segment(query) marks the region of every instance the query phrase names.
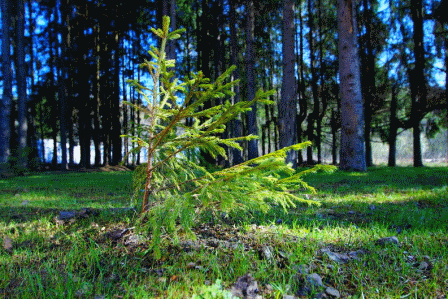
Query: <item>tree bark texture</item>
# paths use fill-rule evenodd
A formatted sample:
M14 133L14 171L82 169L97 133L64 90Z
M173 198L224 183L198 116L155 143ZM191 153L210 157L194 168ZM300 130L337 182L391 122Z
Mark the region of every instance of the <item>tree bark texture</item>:
M255 96L255 90L254 61L254 21L254 0L247 0L246 3L247 7L246 8L246 61L247 83L247 101L253 100ZM256 117L257 111L257 107L255 103L251 108L253 109L247 113L247 125L249 134L257 136L258 134L257 121ZM248 143L248 160L253 159L259 156L258 151L258 140L249 140Z
M8 5L10 1L1 0L2 35L2 64L3 86L3 94L0 109L0 164L4 165L7 161L10 154L10 141L11 131L10 126L12 94L12 71L11 66L10 43L10 33L11 19Z
M421 0L411 0L411 12L413 23L413 35L414 47L415 67L412 76L412 80L411 84L415 84L415 97L413 97L411 112L411 117L413 125L413 143L414 167L419 167L423 166L421 148L421 140L420 133L421 135L420 123L423 117L423 111L426 107L426 82L424 72L425 57L424 56L423 37L424 33L423 28L423 4Z
M283 64L283 71L282 82L281 99L278 105L279 121L279 141L280 149L291 145L296 144L297 126L296 118L297 114L296 101L296 92L295 73L294 69L295 63L294 40L294 1L290 0L283 0L283 31L282 42ZM288 152L286 161L293 164L293 168L297 166L297 152L293 151Z
M17 59L16 76L18 96L18 153L17 151L20 166L25 168L27 165L27 154L25 150L27 146L27 133L28 129L27 112L27 101L28 103L26 88L26 82L27 76L25 58L25 42L24 38L25 24L25 13L24 0L17 0L16 4L17 10L17 41L16 45L17 55Z
M341 124L342 128L341 133L341 148L340 167L342 170L359 171L366 171L365 151L364 142L364 125L363 108L361 92L359 59L357 45L357 27L355 13L355 4L354 0L338 0L338 7L339 55L339 70L341 97Z

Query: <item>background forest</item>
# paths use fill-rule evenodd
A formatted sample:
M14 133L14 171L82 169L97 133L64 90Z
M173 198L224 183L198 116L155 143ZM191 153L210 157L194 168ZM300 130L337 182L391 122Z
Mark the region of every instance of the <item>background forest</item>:
M172 28L186 28L182 38L168 44L168 57L177 60L176 72L179 78L200 70L213 81L232 65L238 66L232 78L242 80L231 99L233 103L254 98L256 89L277 90L271 98L277 105L257 105L245 116L231 122L222 136L233 137L254 134L261 138L243 144L244 152L234 151L228 153L229 161L202 154L203 162L229 166L298 142L309 140L314 144L293 158L297 164L338 163L340 151L341 111L341 93L339 81L337 0L267 1L233 0L167 0L161 1L139 0L124 2L77 0L1 1L1 5L2 29L1 109L0 162L12 161L19 167L35 167L47 162L63 169L75 166L79 155L79 166L117 165L134 145L121 134L139 135L139 124L143 122L142 115L122 103L145 104L136 89L126 83L126 79L148 82L149 74L137 66L149 57L147 50L158 42L150 34L150 27L160 27L162 15L170 15ZM425 158L446 158L447 144L447 107L448 23L446 2L416 0L396 1L356 0L358 43L364 117L365 160L368 167L375 162L372 148L388 157L388 165L395 166L398 156L413 160L414 166L422 166ZM124 162L129 166L144 162L144 156L137 153L128 156ZM285 28L292 28L293 39L285 40ZM278 129L285 124L295 124L288 130ZM293 8L292 13L287 13L286 4ZM284 112L282 107L292 107Z

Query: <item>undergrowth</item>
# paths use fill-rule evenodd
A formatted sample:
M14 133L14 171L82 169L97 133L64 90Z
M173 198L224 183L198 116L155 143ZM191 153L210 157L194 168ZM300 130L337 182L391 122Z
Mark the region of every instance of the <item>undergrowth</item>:
M158 261L148 254L150 236L139 235L133 226L137 213L129 207L131 172L111 173L91 173L41 174L0 180L0 237L3 243L0 253L0 296L7 298L206 298L224 298L238 278L248 273L257 281L262 298L280 298L284 295L298 296L303 292L304 280L301 273L304 269L321 277L325 288L332 287L340 292L342 298L445 298L448 286L447 222L448 208L448 168L371 168L366 174L338 172L332 175L312 174L305 178L309 184L318 186L318 192L308 199L322 203L318 206L299 206L286 212L278 205L265 214L253 211L243 213L209 214L205 213L199 216L202 221L192 228L197 236L197 241L182 241L175 245L164 239L166 247ZM60 211L79 210L87 208L99 212L61 225L56 221ZM322 249L341 254L360 253L357 259L350 258L346 263L334 262ZM398 239L399 244L378 244L379 239L393 236ZM301 298L313 298L326 290L314 290ZM6 250L4 242L8 238L12 241L12 249Z

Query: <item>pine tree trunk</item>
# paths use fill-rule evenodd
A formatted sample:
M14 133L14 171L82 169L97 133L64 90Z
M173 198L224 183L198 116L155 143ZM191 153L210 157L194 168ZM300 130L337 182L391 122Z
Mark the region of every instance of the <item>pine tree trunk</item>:
M253 0L246 0L246 62L247 84L247 100L250 101L254 99L255 95L255 85L254 64L255 62L254 51L254 1ZM257 114L257 107L255 103L247 114L247 123L248 131L249 135L258 135L257 120L256 116ZM258 149L258 140L249 140L248 143L248 159L250 160L255 158L259 156Z
M341 108L341 125L342 129L341 136L341 147L340 168L343 170L360 171L366 171L364 139L364 127L363 106L361 92L360 76L359 59L357 47L357 27L355 13L355 4L354 0L338 0L338 20L339 42L339 65L340 87L342 99Z
M389 141L389 148L388 167L392 167L396 166L396 144L397 132L398 126L396 113L397 111L397 97L396 86L394 85L393 84L391 93L392 93L391 97L390 114L390 118Z
M312 1L308 0L308 15L309 37L310 62L311 76L311 82L313 102L313 111L308 116L307 130L308 140L313 142L313 146L307 147L307 163L311 165L314 164L313 159L313 149L316 145L316 140L314 130L315 132L314 124L317 120L319 112L320 106L318 95L317 79L316 70L315 63L316 63L314 50L314 22L312 6Z
M237 20L236 15L235 0L230 0L230 35L231 57L231 64L237 66L238 69L238 52L239 52L237 40ZM232 137L242 137L242 128L241 119L239 115L238 117L231 121L232 134L231 132ZM232 164L235 165L239 164L243 162L242 152L237 149L232 149ZM235 104L239 102L240 92L239 84L234 87L234 92L235 94L232 98L232 103ZM238 80L239 76L238 72L239 71L235 70L232 75L231 80Z
M421 139L420 134L421 132L420 125L426 105L426 82L424 72L425 59L424 55L423 40L424 31L423 30L423 7L422 0L411 0L411 11L413 23L413 32L414 48L415 66L413 74L413 82L410 83L415 85L415 89L416 95L413 99L411 111L411 117L413 125L413 143L414 163L414 167L423 167L421 148Z
M25 47L24 33L25 27L25 19L24 15L25 13L24 0L17 0L16 4L17 6L17 38L16 45L17 57L16 76L18 96L18 153L19 165L24 168L26 168L28 163L28 157L25 151L27 144L27 133L28 129L27 114L27 103L26 80Z
M11 2L2 0L1 5L2 31L2 65L3 87L3 94L0 109L0 168L7 168L7 162L10 155L11 122L12 89L12 76L10 48L10 37L11 17L9 4Z
M298 38L298 47L300 55L297 56L297 64L299 68L299 79L297 82L297 87L299 99L299 110L297 116L297 142L300 143L302 142L302 135L303 131L302 128L302 124L307 117L308 109L307 100L305 94L305 86L304 73L305 69L303 53L304 53L304 45L303 41L304 37L302 10L302 5L299 5L299 18L300 34ZM298 161L299 165L303 164L303 158L302 151L298 151Z
M297 128L296 114L297 116L295 86L296 88L294 67L295 65L294 36L294 1L290 0L283 0L283 31L282 42L283 64L282 87L281 94L281 98L278 105L279 125L279 135L280 149L291 145L296 144ZM297 166L297 151L290 151L287 155L286 161L293 164L293 168Z

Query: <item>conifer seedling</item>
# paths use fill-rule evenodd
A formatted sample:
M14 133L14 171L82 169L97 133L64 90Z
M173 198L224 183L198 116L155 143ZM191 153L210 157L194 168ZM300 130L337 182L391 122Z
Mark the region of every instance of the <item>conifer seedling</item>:
M151 61L146 60L139 66L148 69L152 79L152 86L147 87L136 80L127 80L144 97L144 104L137 105L126 102L143 115L145 120L138 129L142 133L137 136L131 135L121 135L132 140L137 145L130 153L146 150L147 163L141 165L135 170L134 181L135 199L143 189L141 215L148 220L145 224L152 234L152 248L156 256L160 256L160 244L162 237L167 236L177 240L180 234L194 238L192 230L197 215L206 210L225 212L237 209L266 211L273 205L281 205L285 210L294 207L297 202L318 204L314 201L299 197L299 191L316 192L313 188L301 179L305 174L319 170L330 171L335 169L331 166L319 165L298 173L289 165L285 163L286 153L291 150L300 150L311 145L311 142L296 144L231 167L212 172L198 163L198 151L209 153L212 157L222 156L227 159L226 147L242 150L240 142L258 138L252 135L225 139L221 137L227 123L239 115L248 111L255 103L274 104L268 99L275 91L258 91L253 99L232 104L228 99L233 95L232 87L239 81L228 80L235 67L230 67L212 83L202 72L194 73L182 81L174 77L175 60L167 60L165 49L167 41L179 38L184 29L169 32L170 18L164 15L161 29L150 29L161 41L159 48L152 47L148 53L152 57ZM219 100L223 103L204 109L205 102ZM187 118L191 125L186 125Z

